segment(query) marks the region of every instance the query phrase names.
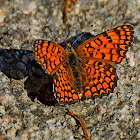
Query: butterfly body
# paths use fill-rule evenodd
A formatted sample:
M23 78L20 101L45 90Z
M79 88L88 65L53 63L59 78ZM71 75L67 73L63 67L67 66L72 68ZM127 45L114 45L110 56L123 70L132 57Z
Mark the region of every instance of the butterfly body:
M73 103L81 99L86 99L91 98L93 99L97 97L101 97L110 93L113 92L114 88L117 84L117 76L115 68L110 64L115 63L120 63L123 58L124 58L129 46L130 46L133 38L133 27L130 25L123 25L92 37L86 40L79 45L75 48L68 43L65 50L62 46L49 41L41 40L37 40L34 45L35 46L34 53L36 59L41 65L45 71L49 74L54 75L54 92L57 98L60 102L69 103Z
M80 58L78 58L78 56L74 49L73 48L70 43L67 43L66 48L66 59L63 65L63 66L65 69L69 69L69 73L68 73L70 76L67 75L69 81L74 81L74 84L69 83L71 84L71 85L75 90L78 94L78 98L80 98L81 93L82 89L81 84L82 86L80 74L79 64ZM55 81L54 84L54 88L56 87L55 85ZM69 92L71 92L70 90Z

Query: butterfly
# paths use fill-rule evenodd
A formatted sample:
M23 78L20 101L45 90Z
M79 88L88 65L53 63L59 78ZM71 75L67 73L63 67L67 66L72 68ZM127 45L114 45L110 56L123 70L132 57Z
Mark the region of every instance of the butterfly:
M110 64L116 64L121 62L132 43L134 31L132 25L123 25L104 32L98 35L90 37L90 38L84 41L78 46L75 48L68 42L64 50L62 46L49 41L43 40L36 40L34 46L34 55L36 60L42 67L47 73L54 76L54 80L53 89L55 96L60 102L67 103L74 103L80 100L88 99L89 98L93 99L97 97L101 98L103 96L110 94L114 89L117 85L117 76L115 68Z

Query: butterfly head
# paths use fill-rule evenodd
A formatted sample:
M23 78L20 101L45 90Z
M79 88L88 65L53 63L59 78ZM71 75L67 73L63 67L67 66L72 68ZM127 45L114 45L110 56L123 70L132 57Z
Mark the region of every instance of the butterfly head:
M72 48L72 47L71 43L67 43L66 46L66 51L69 50L73 49Z

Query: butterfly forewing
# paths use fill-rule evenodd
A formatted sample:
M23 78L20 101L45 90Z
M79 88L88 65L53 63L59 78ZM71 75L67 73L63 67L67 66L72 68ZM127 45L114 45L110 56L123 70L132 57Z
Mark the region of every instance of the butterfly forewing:
M78 54L79 58L89 60L93 59L91 60L99 61L107 63L120 63L121 61L125 56L125 54L128 48L131 44L133 37L133 32L134 34L133 27L129 25L123 25L108 31L102 33L85 41L75 49L76 53Z
M41 40L36 40L34 46L34 55L36 59L41 65L48 74L54 74L60 66L61 65L65 62L65 59L66 53L63 47L57 44L53 43L49 41Z

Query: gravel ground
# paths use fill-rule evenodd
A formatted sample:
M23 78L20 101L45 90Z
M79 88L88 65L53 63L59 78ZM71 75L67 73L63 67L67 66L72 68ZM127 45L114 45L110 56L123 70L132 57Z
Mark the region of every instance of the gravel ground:
M74 118L66 114L65 108L68 108L82 118L86 125L89 136L91 140L106 139L114 140L123 139L131 139L136 140L140 138L140 57L140 0L87 0L78 0L79 7L74 10L75 7L72 3L70 6L72 11L68 12L68 19L65 25L63 21L64 0L41 0L32 1L28 0L24 1L14 0L0 0L0 140L24 140L28 139L32 140L36 139L55 140L65 140L84 139L82 128L78 126ZM116 87L113 93L100 99L81 101L74 104L61 106L57 102L52 93L52 77L46 74L36 62L33 56L33 42L37 39L45 39L59 44L82 32L89 32L94 35L95 35L104 31L127 23L128 23L134 26L134 42L132 46L121 63L114 66L116 69L119 79ZM92 27L89 25L95 25Z

